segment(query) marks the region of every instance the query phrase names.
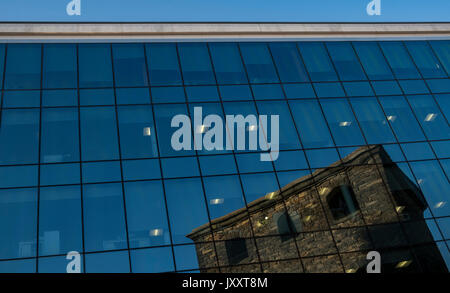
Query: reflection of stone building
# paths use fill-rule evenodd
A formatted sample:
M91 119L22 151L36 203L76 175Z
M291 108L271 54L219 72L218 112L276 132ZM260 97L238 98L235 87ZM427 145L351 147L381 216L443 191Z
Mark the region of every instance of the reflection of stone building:
M224 272L260 272L259 258L263 263L263 272L342 272L342 264L347 272L365 271L367 251L376 250L381 253L382 271L448 271L423 217L423 213L427 206L422 194L415 184L394 164L381 146L373 146L359 148L339 162L333 164L326 168L317 170L311 175L300 178L283 187L281 190L273 192L248 204L248 210L243 208L212 221L213 234L209 223L197 228L187 236L195 242L199 264L204 272L216 272L217 260L220 266L230 266L220 270ZM211 242L213 236L215 241L217 256ZM253 234L257 240L252 239Z

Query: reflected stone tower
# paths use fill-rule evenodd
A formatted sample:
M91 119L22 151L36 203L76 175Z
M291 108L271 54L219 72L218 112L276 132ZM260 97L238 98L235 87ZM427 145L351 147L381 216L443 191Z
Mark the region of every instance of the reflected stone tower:
M243 208L216 219L195 229L187 236L195 242L199 266L202 272L217 272L217 262L221 267L221 272L260 272L262 263L263 272L316 272L320 273L341 272L364 272L367 264L366 256L368 251L375 250L381 253L381 272L421 271L448 271L424 218L424 212L428 207L420 190L400 169L389 157L381 145L358 148L340 161L322 169L317 169L310 175L297 179L277 191L269 193L248 204L248 208Z

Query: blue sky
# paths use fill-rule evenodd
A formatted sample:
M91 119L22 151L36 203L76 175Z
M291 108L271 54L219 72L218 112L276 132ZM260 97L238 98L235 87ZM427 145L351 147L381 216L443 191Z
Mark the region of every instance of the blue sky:
M0 0L0 21L146 21L250 21L261 22L265 21L308 22L346 22L423 21L450 21L450 0L381 0L382 16L367 16L366 7L371 0L81 0L82 6L82 16L67 16L66 11L66 6L71 0Z

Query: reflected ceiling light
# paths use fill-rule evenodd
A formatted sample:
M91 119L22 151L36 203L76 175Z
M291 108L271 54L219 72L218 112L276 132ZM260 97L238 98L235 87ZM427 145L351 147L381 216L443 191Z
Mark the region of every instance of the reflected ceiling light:
M267 216L266 215L264 219L267 220L270 218Z
M435 205L435 208L440 208L442 207L447 203L443 201L439 202Z
M304 222L309 222L310 221L312 217L309 215L304 218Z
M223 204L224 200L223 198L214 198L216 199L212 199L210 200L210 204L213 205Z
M323 187L325 188L321 188L319 192L320 195L324 195L329 189L328 187Z
M275 192L272 192L268 194L267 197L269 199L273 199L275 195Z
M351 122L349 121L343 121L339 123L339 126L344 127L350 126L351 124Z
M396 206L396 209L397 213L401 213L405 208L405 206Z
M434 120L437 116L437 114L435 113L430 113L428 114L427 114L424 120L426 122L430 122Z
M392 115L388 115L390 116L387 116L387 119L392 122L394 122L396 120L397 116Z
M144 127L143 130L143 136L151 136L151 128L149 127Z
M420 184L420 185L424 183L424 179L418 179L418 184Z
M410 260L405 260L407 261L402 261L397 264L396 266L397 270L399 268L404 268L410 265L413 262Z
M350 269L348 269L344 272L349 273L354 273L358 270L352 268Z
M150 230L149 235L152 236L156 237L157 236L161 236L163 233L163 229L152 229L154 230Z
M199 133L205 133L209 128L208 126L204 125L199 125L197 128L196 132Z
M249 125L248 127L248 131L256 131L257 129L257 125Z

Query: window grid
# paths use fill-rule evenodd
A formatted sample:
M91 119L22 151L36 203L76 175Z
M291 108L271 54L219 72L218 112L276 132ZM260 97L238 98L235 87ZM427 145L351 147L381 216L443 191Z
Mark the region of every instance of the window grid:
M78 108L78 121L79 145L80 159L81 157L81 147L82 143L81 138L81 129L80 125L81 121L80 116L80 111L82 107L91 107L89 106L80 106L80 99L79 72L78 68L77 70L77 82L78 106L76 107L71 106L53 107L43 107L42 100L43 86L43 73L44 45L41 43L41 72L40 79L41 89L35 89L40 91L40 107L29 107L7 108L3 108L4 93L8 91L17 91L15 90L5 90L4 86L6 78L6 73L8 46L5 46L5 59L3 73L1 101L0 114L0 125L1 127L2 119L3 109L40 109L39 114L39 140L37 164L22 164L4 165L9 167L18 166L37 166L38 171L37 197L38 202L37 207L37 238L39 235L39 214L40 188L48 186L80 186L92 184L102 184L98 182L94 183L84 183L81 162L85 163L88 162L112 162L116 161L120 163L120 181L108 181L108 183L114 182L121 183L125 217L125 226L127 230L126 234L127 240L127 249L123 249L128 252L129 264L130 271L132 268L132 263L130 251L133 250L148 248L147 247L134 249L130 249L128 228L126 214L127 212L125 204L125 196L123 166L122 162L126 161L141 160L139 159L122 159L120 141L120 137L116 88L122 88L115 86L114 69L114 61L112 44L108 44L111 50L111 58L113 81L114 96L115 100L114 106L116 118L116 129L118 137L119 159L115 160L103 160L85 161L61 162L51 163L45 165L55 165L69 163L79 163L80 167L80 184L70 184L48 185L41 185L40 175L41 165L41 140L42 118L42 109L49 108ZM413 114L426 138L426 142L431 147L434 157L431 161L437 161L446 179L449 180L449 175L445 173L445 170L440 161L448 158L439 158L432 146L430 142L439 141L450 141L445 139L441 140L431 140L429 139L411 105L407 99L405 99L409 106L409 108ZM169 235L172 239L172 233L170 230L169 212L164 185L165 180L163 173L159 148L159 143L156 144L158 157L153 159L158 160L160 168L160 179L132 180L128 180L125 182L149 181L154 180L158 180L162 181L163 190L169 229ZM280 84L284 96L282 100L274 99L273 101L280 101L286 104L291 116L291 121L294 121L293 117L294 116L290 105L287 101L290 100L286 96L285 90L282 84L290 84L289 82L281 83L279 74L269 46L265 43L264 43L270 54L278 79L278 83L269 83L272 84ZM205 176L202 173L202 168L200 162L199 157L203 156L196 151L194 157L196 158L200 176L199 177L201 181L204 199L206 203L206 209L208 216L209 224L211 227L211 218L207 202L206 193L203 178L209 177L222 176L227 174ZM222 114L225 114L224 106L227 102L222 100L219 85L215 76L214 65L212 61L211 53L208 45L208 57L214 74L215 84L211 84L211 86L215 86L218 90L219 94L220 105L222 109ZM238 176L246 207L248 210L248 206L242 180L235 151L231 151L232 155L237 168L237 174L229 174ZM57 256L58 255L46 256L39 256L39 239L36 243L36 257L32 258L19 258L1 259L0 261L19 259L36 259L36 270L38 270L39 259L47 257ZM345 97L335 97L340 99L342 98L346 100L352 111L358 126L359 131L363 134L366 146L368 143L363 131L361 131L361 127L350 101L351 99L346 92ZM442 115L446 123L449 124L448 119L434 96L429 85L425 81L425 84L429 92L427 96L431 96L436 106L443 115ZM174 244L171 238L170 241L170 245L160 247L170 247L173 255L174 269L176 271L188 271L186 270L178 270L176 265L174 247L179 246L188 245L190 244ZM263 264L270 261L262 261L259 255L256 238L267 237L271 237L270 235L266 236L252 236L251 238L255 245L259 260L258 263L262 271L263 269ZM278 174L280 171L276 168L274 163L272 161L272 170L267 172L252 172L252 174L265 173L274 173L277 182L278 188L282 187L278 178ZM181 64L179 54L177 53L181 76L186 98L185 105L189 106L192 102L187 99L186 90L186 86L183 79L183 73L181 69ZM333 134L327 121L325 120L330 135L333 141L333 149L335 149L341 161L342 157L338 147L337 148ZM146 46L143 46L145 59L147 76L149 87L142 87L144 88L148 88L151 96L151 87L148 70ZM383 111L385 119L388 120L385 112L380 102L379 97L376 93L370 80L368 78L369 84L373 91L377 102L381 110ZM343 269L345 268L341 258L341 254L350 252L340 252L332 233L331 234L336 250L335 256L336 254L339 258ZM388 121L388 126L395 138L395 142L389 144L394 145L401 145L390 122ZM406 97L407 96L404 91L399 82L399 80L410 80L408 79L397 79L394 74L394 80L399 86L399 87L402 92L401 96ZM300 132L295 122L294 123L298 138L302 147L297 150L306 150L303 146L302 140L299 134ZM436 225L442 237L443 241L439 241L446 245L448 250L448 244L445 240L445 235L439 225ZM150 102L149 104L131 104L134 105L151 105L154 123L156 123L154 108L154 103ZM83 212L83 188L80 188L81 196L81 203L82 207L81 212L81 220L84 221ZM345 92L345 88L343 85L350 81L342 81L337 73L337 83L339 83ZM240 57L248 80L248 75L245 63L239 46ZM255 108L258 114L258 106L252 89L250 86L250 90L252 94L253 102ZM415 63L411 55L409 56L416 68L422 80L425 80L420 70ZM298 256L295 260L299 260L303 268L302 258L298 249L297 242L295 242ZM86 254L96 253L98 252L85 252L83 255L83 267L86 272L86 262L84 258ZM308 169L304 169L312 173L314 168L311 167L308 157L305 158L308 165ZM326 52L336 73L336 69L332 59L329 55L327 47L324 46ZM391 72L393 71L383 52L384 51L379 48ZM442 218L446 218L444 217L434 216L432 210L430 219L434 220ZM401 162L405 162L410 170L412 170L410 160L400 161ZM82 227L83 231L81 236L83 241L83 252L84 250L84 223L82 223ZM217 267L213 266L220 270L221 266L217 257L218 254L216 250L216 254ZM435 54L433 47L428 45L427 41L427 45L431 50L438 61L439 60L437 54ZM0 188L1 189L30 188L28 185L27 187L22 187ZM297 45L297 48L300 58L305 66L301 53ZM429 79L448 80L448 72L447 74L447 78L427 78ZM320 102L318 104L324 117L326 117ZM78 48L78 43L77 46L77 68L79 63ZM212 241L215 251L216 249L216 239ZM400 146L400 150L406 159L406 154ZM358 53L353 49L358 60L360 62ZM364 224L361 228L367 229L368 224ZM157 138L157 131L155 126L153 129ZM410 248L415 245L407 241ZM402 46L409 52L403 41ZM416 182L420 181L414 176L414 172L412 172ZM286 210L287 208L283 198L283 204ZM316 97L317 97L316 89L313 87ZM222 156L228 154L217 154L217 156ZM362 65L361 65L365 75L367 76ZM429 161L427 160L413 160L416 161ZM403 222L399 220L400 225L402 226ZM33 90L31 89L24 89L24 91ZM111 251L123 251L121 249ZM329 98L325 98L315 99L320 100ZM160 246L149 246L154 248ZM316 255L313 257L318 257L322 255ZM330 83L328 82L317 82L320 83ZM189 114L189 107L186 108ZM182 178L192 178L190 177L179 177ZM380 47L378 42L376 46ZM192 85L196 87L201 85ZM134 87L126 87L130 89ZM386 97L390 95L382 95ZM286 261L290 259L282 259ZM251 86L251 83L246 84ZM229 85L227 84L219 84L222 85ZM206 100L204 103L209 103ZM328 226L331 227L331 226L328 222ZM178 44L177 46L177 51L178 53ZM253 233L253 226L252 228L252 235ZM308 71L305 72L309 75ZM140 86L135 88L141 88ZM356 228L353 225L352 228ZM175 158L179 156L174 156ZM319 200L321 204L323 203ZM247 211L249 217L249 212ZM443 69L442 65L440 65ZM268 100L272 101L272 99Z

